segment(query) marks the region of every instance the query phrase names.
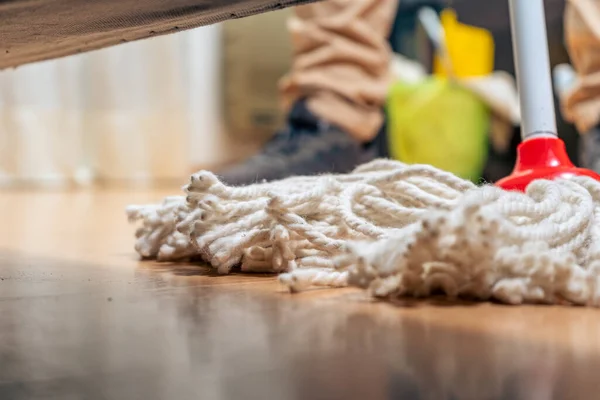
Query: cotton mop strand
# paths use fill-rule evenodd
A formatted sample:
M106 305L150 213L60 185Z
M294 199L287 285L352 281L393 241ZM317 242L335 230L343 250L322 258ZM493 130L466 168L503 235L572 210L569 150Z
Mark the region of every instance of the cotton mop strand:
M290 178L285 180L242 187L227 187L212 173L205 171L192 175L190 184L185 187L187 195L168 198L161 204L128 207L128 218L141 224L137 232L136 250L143 256L168 261L199 259L209 263L221 273L229 273L236 265L246 272L281 272L280 281L296 292L312 285L336 287L350 285L366 288L376 297L405 296L424 297L435 293L481 300L494 299L512 304L530 302L554 304L561 303L600 306L600 182L587 176L576 176L571 179L537 180L527 185L525 193L506 191L491 185L478 187L451 174L429 166L404 164L387 160L376 160L348 174Z
M368 288L374 296L426 296L440 291L451 297L462 296L480 300L495 299L513 304L532 302L600 305L600 183L588 177L552 181L538 180L528 186L526 193L506 191L492 185L478 186L430 166L404 164L387 160L377 160L358 168L350 174L294 178L244 187L232 187L222 184L214 174L204 171L194 174L185 189L187 196L168 197L162 204L128 207L129 219L142 223L137 232L136 250L143 256L161 261L204 260L224 275L239 265L244 272L281 272L280 280L292 290L300 290L312 285L334 287L352 285Z

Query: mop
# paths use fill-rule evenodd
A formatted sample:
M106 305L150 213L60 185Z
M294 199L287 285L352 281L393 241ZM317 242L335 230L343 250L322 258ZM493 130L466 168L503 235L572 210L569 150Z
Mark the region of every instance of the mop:
M513 30L537 37L533 53L542 58L533 61L539 65L535 78L523 72L523 63L532 61L523 48L523 34L514 35L525 133L513 176L497 185L478 186L429 165L409 165L389 160L377 160L361 166L348 174L299 177L241 187L226 186L211 172L203 171L193 174L184 189L186 195L169 197L159 204L127 207L128 218L138 224L135 249L143 257L166 261L203 260L223 275L233 271L278 273L280 281L294 292L313 286L337 287L354 286L366 289L374 297L389 298L403 296L424 297L434 295L485 301L491 299L511 304L534 303L600 306L600 184L589 172L555 162L543 166L544 174L539 176L534 164L525 162L532 148L540 152L540 143L556 143L550 92L546 98L541 94L551 84L542 80L547 52L539 42L546 39L542 0L511 0ZM560 155L560 144L542 148ZM534 153L538 161L551 159L541 153Z

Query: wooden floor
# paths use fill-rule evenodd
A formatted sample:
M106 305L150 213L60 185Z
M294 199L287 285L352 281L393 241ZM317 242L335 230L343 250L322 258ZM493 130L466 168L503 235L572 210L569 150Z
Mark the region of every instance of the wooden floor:
M376 303L354 289L316 290L292 295L283 290L272 276L246 275L214 276L203 266L161 264L139 261L133 250L133 228L125 222L124 205L159 200L166 192L91 191L87 192L0 192L0 400L25 399L312 399L600 399L600 309L456 304L412 302Z

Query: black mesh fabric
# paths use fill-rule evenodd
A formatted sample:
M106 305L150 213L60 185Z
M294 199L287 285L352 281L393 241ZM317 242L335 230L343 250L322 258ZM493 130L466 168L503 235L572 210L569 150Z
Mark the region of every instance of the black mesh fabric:
M167 34L228 20L279 9L294 5L311 2L315 0L114 0L0 0L0 69L74 54L159 35Z

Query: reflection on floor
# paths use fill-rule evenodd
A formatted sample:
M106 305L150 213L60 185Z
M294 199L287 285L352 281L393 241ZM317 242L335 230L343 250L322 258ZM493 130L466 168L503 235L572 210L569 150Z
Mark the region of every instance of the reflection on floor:
M600 315L596 309L549 307L511 307L488 304L460 304L405 302L393 304L373 302L355 289L317 290L292 295L283 290L272 275L217 276L201 265L160 264L139 261L133 251L133 227L127 225L123 211L125 204L158 200L168 192L128 192L106 191L53 193L33 192L3 192L0 199L0 399L338 399L547 399L551 398L596 399L600 386L596 371L600 365Z

